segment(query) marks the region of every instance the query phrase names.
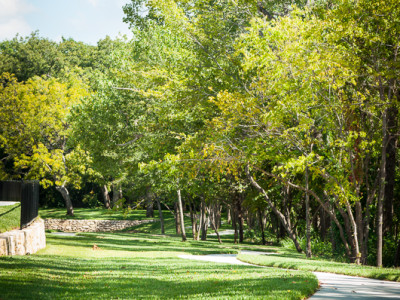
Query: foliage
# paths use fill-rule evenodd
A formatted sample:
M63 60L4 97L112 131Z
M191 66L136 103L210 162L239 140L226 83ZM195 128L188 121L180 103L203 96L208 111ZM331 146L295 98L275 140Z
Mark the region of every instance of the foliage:
M13 159L16 172L15 178L39 179L44 187L54 184L60 186L69 183L79 186L80 182L79 174L85 172L85 154L78 146L74 149L68 148L67 141L69 133L69 127L66 119L70 108L88 94L86 85L72 74L63 82L53 79L45 79L38 77L31 78L25 83L16 81L16 78L4 72L1 78L0 94L1 100L0 112L1 122L0 142L5 151L9 155L9 159Z
M97 196L92 190L90 193L85 195L82 200L82 202L88 206L88 207L93 208L98 207L100 206L100 202L98 201Z

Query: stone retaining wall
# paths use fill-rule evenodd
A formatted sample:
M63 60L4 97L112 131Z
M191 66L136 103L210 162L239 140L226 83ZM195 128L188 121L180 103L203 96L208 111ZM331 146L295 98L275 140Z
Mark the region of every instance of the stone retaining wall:
M54 219L45 219L45 226L46 230L57 230L65 232L105 232L122 230L131 227L136 226L141 224L153 222L154 220L97 220L76 220Z
M46 242L44 221L41 219L36 220L36 221L26 228L21 230L14 230L10 231L0 234L0 256L9 255L21 255L32 254L46 247Z

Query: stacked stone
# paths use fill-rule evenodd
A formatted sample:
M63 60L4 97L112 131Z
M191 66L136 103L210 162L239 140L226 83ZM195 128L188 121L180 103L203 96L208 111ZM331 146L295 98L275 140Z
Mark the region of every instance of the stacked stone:
M0 256L9 255L22 255L31 254L37 252L37 251L46 247L46 242L44 220L39 219L26 228L21 230L14 230L0 234Z
M64 232L104 232L117 231L125 229L130 227L137 226L141 224L153 222L155 220L141 220L143 221L135 220L74 220L52 219L45 219L45 226L46 230L58 230Z

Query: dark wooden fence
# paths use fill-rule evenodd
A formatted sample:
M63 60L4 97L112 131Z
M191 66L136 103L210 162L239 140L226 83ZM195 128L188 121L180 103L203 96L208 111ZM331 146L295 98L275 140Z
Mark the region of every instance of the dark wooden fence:
M21 202L21 219L20 221L21 229L26 227L36 219L38 215L39 201L39 181L0 181L0 201L12 201Z

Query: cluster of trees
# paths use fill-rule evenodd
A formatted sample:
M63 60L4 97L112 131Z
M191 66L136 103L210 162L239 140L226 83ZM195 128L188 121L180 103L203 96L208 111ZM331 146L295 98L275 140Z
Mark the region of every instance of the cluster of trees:
M399 203L398 133L400 21L400 6L397 0L353 0L285 1L133 0L124 7L125 20L131 27L135 35L131 41L105 39L96 46L89 46L69 40L56 44L34 35L29 38L4 42L0 45L1 97L0 139L2 154L2 178L17 176L41 178L44 184L53 184L66 197L67 185L81 186L82 178L101 186L105 207L121 205L122 196L144 204L151 216L154 203L168 207L173 203L178 232L186 239L185 227L181 225L184 211L191 211L193 239L205 239L208 223L218 233L222 210L226 212L235 230L235 241L243 242L245 228L258 231L266 244L266 229L275 233L278 239L288 237L299 252L304 251L309 258L317 246L329 244L333 253L343 253L350 262L391 266L400 264L400 212L394 209ZM111 200L107 191L112 186Z

